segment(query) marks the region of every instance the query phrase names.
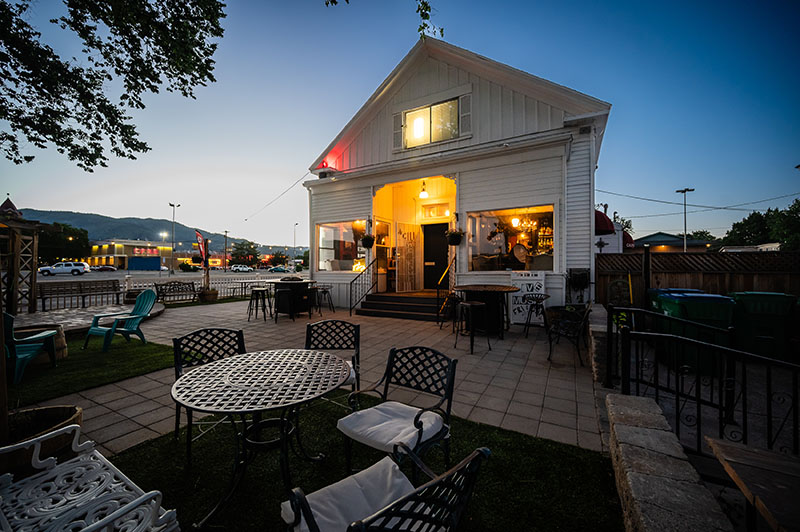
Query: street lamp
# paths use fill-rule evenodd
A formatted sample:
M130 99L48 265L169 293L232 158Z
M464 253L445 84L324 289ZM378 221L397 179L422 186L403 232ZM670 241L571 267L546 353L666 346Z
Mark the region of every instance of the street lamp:
M296 257L296 229L299 224L299 222L295 222L293 228L293 251L292 262L293 270L296 270L296 265L295 261Z
M175 217L176 209L182 205L179 204L169 203L173 210L172 225L172 242L170 258L169 276L171 276L173 272L174 260L175 236Z
M686 206L687 208L686 199L686 193L696 191L692 188L685 188L683 189L677 190L674 192L683 194L684 212L684 223L683 246L683 252L686 253L687 251L687 227Z

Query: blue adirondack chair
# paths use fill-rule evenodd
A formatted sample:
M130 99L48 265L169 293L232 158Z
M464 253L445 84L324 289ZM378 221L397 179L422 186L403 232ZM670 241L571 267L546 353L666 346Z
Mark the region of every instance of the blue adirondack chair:
M58 331L46 331L24 338L17 338L14 333L14 324L15 316L4 312L5 347L8 364L6 373L10 378L13 374L13 384L18 384L21 380L25 369L30 361L44 351L48 353L52 364L55 368L56 363L55 352L55 338Z
M107 351L115 334L121 334L129 343L131 334L139 337L143 344L147 344L144 334L139 327L142 320L148 316L156 301L156 292L152 290L146 290L138 294L133 310L128 312L95 315L86 336L83 349L86 349L90 336L103 336L103 352ZM99 326L99 319L117 316L110 327Z

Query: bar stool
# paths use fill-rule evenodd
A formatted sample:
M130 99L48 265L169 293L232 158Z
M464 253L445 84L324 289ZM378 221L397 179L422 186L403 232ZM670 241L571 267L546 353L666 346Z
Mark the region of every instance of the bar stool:
M483 311L485 319L486 307L486 303L477 301L460 301L458 304L458 317L454 347L458 346L457 345L458 338L466 328L468 323L469 328L470 344L470 353L472 354L474 350L474 338L476 318L476 311L479 309ZM491 350L491 346L488 333L487 331L486 337L489 350Z
M279 310L290 315L293 321L295 321L294 304L294 297L293 290L287 288L283 289L277 289L274 293L275 298L274 315L275 324L277 323Z
M266 321L267 307L266 301L267 297L267 288L253 287L251 290L251 295L248 307L248 320L249 322L254 311L256 320L258 316L259 305L261 305L262 312L264 321Z
M331 293L332 285L326 284L316 284L317 292L317 304L321 314L321 306L326 303L329 309L330 310L335 313L335 307L333 303Z

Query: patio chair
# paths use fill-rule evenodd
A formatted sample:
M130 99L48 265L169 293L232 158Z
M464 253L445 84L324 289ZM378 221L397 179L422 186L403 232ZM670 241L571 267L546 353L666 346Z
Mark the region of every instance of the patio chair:
M137 297L134 307L131 312L103 314L95 315L86 336L83 349L86 349L91 336L103 336L102 352L107 351L115 334L121 334L129 343L131 335L139 337L143 344L147 343L144 334L140 328L141 322L148 316L156 301L156 292L149 289L140 293ZM99 319L115 317L111 327L99 326Z
M231 356L246 353L243 331L223 328L206 328L196 330L178 338L173 338L174 366L176 380L183 375L184 369L202 365ZM191 444L220 423L219 421L211 422L197 422L200 427L200 432L196 437L192 437L193 419L193 413L191 409L185 407L187 416L187 429L186 444L187 462L191 463ZM178 439L180 422L181 405L176 402L174 438ZM202 425L212 425L204 431Z
M338 350L353 350L353 354L348 362L351 370L350 375L344 385L350 385L353 391L360 389L360 325L341 320L335 320L331 319L307 324L306 330L305 349Z
M47 352L50 358L52 366L56 367L55 342L57 331L44 331L34 335L18 339L14 333L14 324L15 316L5 312L3 313L5 334L4 339L7 364L7 376L12 380L13 384L19 384L28 363L42 352Z
M557 345L561 338L565 338L575 345L581 367L584 366L581 355L580 344L583 340L584 346L588 348L588 341L586 337L588 324L588 319L591 312L591 306L587 305L585 309L569 310L562 308L557 309L551 308L546 308L543 317L549 345L549 352L547 360L551 361L554 340Z
M306 496L299 487L290 492L290 500L281 503L281 515L291 531L306 530L313 532L333 530L340 531L457 530L473 491L481 463L491 455L487 448L479 448L445 474L436 477L413 453L409 454L421 470L431 477L430 481L416 489L390 458L386 457L369 468L310 494Z
M352 460L352 441L356 441L373 448L389 453L399 463L405 454L404 447L409 447L417 456L423 456L430 448L441 444L444 450L446 463L449 463L449 427L455 375L457 361L429 347L413 346L402 348L394 348L390 350L385 372L380 381L371 387L351 393L348 398L353 413L337 421L337 427L345 436L346 461L348 474L351 470ZM403 388L433 395L439 399L433 406L420 408L388 400L390 386L394 388ZM359 410L358 395L375 392L384 402L370 408Z

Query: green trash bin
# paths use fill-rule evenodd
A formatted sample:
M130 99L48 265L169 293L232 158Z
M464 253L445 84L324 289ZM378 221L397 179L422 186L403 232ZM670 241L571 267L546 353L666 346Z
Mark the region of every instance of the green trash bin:
M735 304L732 298L713 294L683 293L667 293L659 295L659 301L662 308L662 312L666 315L726 330L733 324L733 311ZM666 331L671 334L725 347L730 347L729 336L727 332L713 331L683 323L670 323ZM707 351L689 345L682 355L679 365L695 366L698 373L705 375L715 373L715 362L713 356ZM666 362L670 364L674 364L674 360L671 356Z
M703 290L688 288L652 288L647 290L649 306L648 310L661 313L663 310L659 296L671 293L683 293L700 294L704 293Z
M795 296L781 293L761 292L738 292L730 295L736 302L734 321L738 349L767 357L796 362L796 357L789 357L788 343L791 333L791 320L793 309L797 301Z

